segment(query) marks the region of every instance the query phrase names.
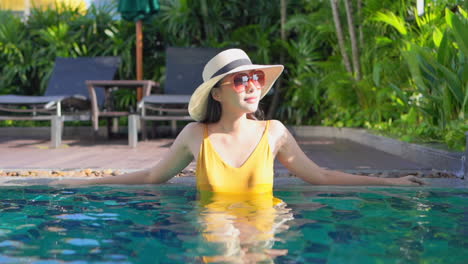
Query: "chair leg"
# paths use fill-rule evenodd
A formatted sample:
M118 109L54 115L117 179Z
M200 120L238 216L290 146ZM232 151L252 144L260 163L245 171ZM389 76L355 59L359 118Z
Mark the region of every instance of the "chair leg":
M171 130L172 136L175 136L177 131L177 125L176 120L171 120Z
M112 134L114 135L118 135L119 131L119 119L115 117L113 118L112 119Z
M112 126L111 121L112 123L112 118L108 118L110 117L106 118L107 122L107 136L106 134L107 139L110 139L112 136Z
M151 121L151 138L156 139L158 136L158 132L157 132L158 130L157 121L153 121L152 123Z
M51 147L54 148L58 148L61 144L62 137L63 123L63 117L59 116L53 116L51 120Z
M139 119L138 115L129 115L128 118L128 134L129 146L133 148L134 148L137 146L138 138L138 119Z
M140 118L140 122L141 130L142 140L145 141L147 140L147 131L146 120L145 120L142 118Z

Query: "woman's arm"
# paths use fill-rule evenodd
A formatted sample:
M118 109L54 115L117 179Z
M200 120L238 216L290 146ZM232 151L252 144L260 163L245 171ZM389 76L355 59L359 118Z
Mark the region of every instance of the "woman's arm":
M282 130L278 142L278 152L277 156L280 162L294 174L298 177L311 184L324 185L424 185L423 181L413 176L408 176L400 178L394 178L390 179L386 178L380 178L354 175L337 171L326 170L321 168L307 157L303 151L302 151L294 138L284 125L277 121L276 122L277 127Z
M152 168L131 173L110 177L99 178L97 179L85 180L69 179L54 181L50 184L88 185L89 184L157 184L166 182L182 170L193 160L193 156L191 152L188 144L190 140L193 140L196 123L191 123L185 127L177 137L167 153L161 161Z

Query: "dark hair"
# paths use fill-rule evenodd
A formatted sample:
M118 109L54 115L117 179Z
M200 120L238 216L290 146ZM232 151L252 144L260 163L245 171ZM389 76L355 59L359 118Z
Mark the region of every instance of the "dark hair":
M222 108L220 102L214 100L211 93L209 93L208 97L207 106L204 119L203 119L199 122L208 124L212 123L215 123L219 121L221 117L222 113ZM263 111L259 107L256 112L247 114L247 118L254 120L262 120L264 119L264 115ZM212 88L218 88L217 84Z
M211 94L212 93L209 93L208 98L206 110L204 119L203 119L199 122L208 124L211 123L215 123L219 121L221 117L222 112L222 108L220 103L218 101L214 100Z

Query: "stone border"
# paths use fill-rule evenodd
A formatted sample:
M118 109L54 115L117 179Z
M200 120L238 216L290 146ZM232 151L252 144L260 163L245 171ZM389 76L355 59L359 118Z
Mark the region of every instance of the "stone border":
M5 177L16 178L82 178L103 177L112 176L139 171L138 169L93 169L89 168L83 169L32 169L30 168L26 169L0 169L0 179ZM455 174L448 172L433 170L400 170L396 169L390 170L362 169L347 169L349 170L341 170L347 173L377 177L388 178L394 178L412 175L423 178L457 178ZM185 169L174 176L179 177L188 177L195 176L195 169ZM275 172L274 178L297 177L289 172L283 172L277 173Z
M292 177L275 178L275 183L274 190L289 190L291 185L299 187L318 189L322 189L327 192L341 189L348 191L357 189L357 191L370 188L418 188L418 190L425 188L468 188L468 181L455 178L428 178L424 181L428 184L424 187L418 186L356 186L336 185L334 186L326 185L314 185L304 184L305 182L298 178ZM57 180L57 178L43 178L35 177L31 178L5 177L0 177L0 187L11 187L13 188L36 185L40 185L44 186L49 184L52 181ZM178 186L182 185L194 187L196 186L196 181L195 177L187 176L189 177L175 177L169 180L168 182L160 185L168 185L177 184ZM59 185L54 188L70 188L68 187ZM130 188L127 184L124 188ZM87 179L85 178L74 178L77 179ZM143 183L139 186L145 186ZM149 187L153 189L158 187ZM72 187L76 188L77 186Z
M15 170L9 169L4 171L0 170L0 186L44 185L48 185L51 181L65 179L63 178L83 179L107 177L110 177L124 173L136 171L137 170L113 170L109 169L99 170L91 169L69 170L55 170L39 169L35 170L29 169ZM459 180L455 175L446 172L428 171L409 171L399 170L385 171L369 170L365 171L361 170L347 170L348 173L383 178L395 178L410 175L422 178L428 183L435 179L450 181ZM184 170L171 179L168 183L180 182L180 179L190 179L194 181L195 177L194 176L195 172L192 170ZM284 183L284 180L293 179L300 181L300 179L290 174L275 174L275 182L279 181ZM466 186L466 184L453 184L455 187Z
M408 160L425 165L437 170L447 171L453 173L459 177L468 177L468 132L466 133L467 137L467 147L465 153L459 152L451 152L432 148L424 146L405 142L378 135L371 134L366 129L344 128L313 126L293 126L289 128L292 134L297 137L319 137L332 138L347 139L366 146L391 154L402 157Z

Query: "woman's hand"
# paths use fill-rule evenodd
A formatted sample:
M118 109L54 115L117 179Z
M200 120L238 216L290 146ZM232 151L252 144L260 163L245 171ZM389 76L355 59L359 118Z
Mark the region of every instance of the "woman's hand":
M387 179L390 185L402 185L419 186L426 185L427 183L421 179L417 177L413 176L409 175L411 176L407 176L399 178L395 178Z

